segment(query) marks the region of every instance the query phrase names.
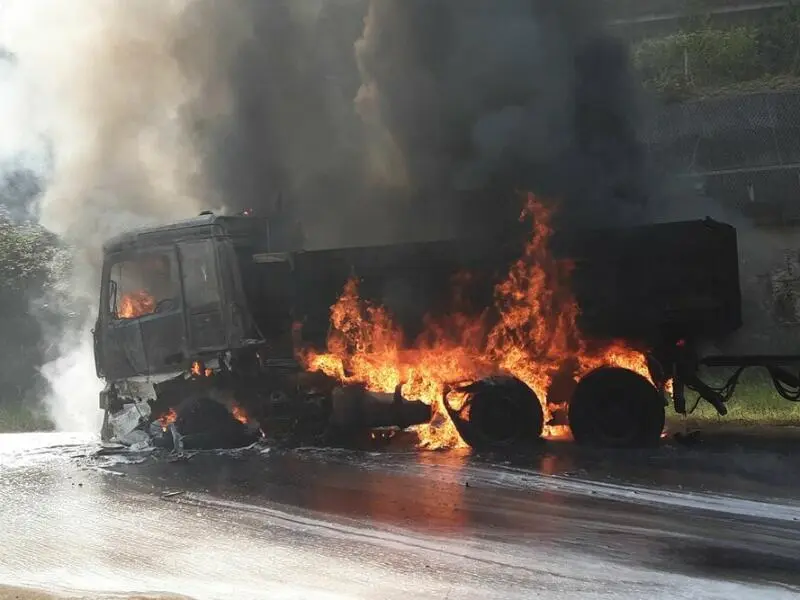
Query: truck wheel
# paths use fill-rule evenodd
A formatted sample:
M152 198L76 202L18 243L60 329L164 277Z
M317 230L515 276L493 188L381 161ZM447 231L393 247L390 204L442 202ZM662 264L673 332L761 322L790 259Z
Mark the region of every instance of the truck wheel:
M575 442L581 444L605 447L628 448L653 446L659 442L665 423L665 412L663 400L656 389L645 378L630 370L621 368L603 367L590 372L578 383L569 405L569 422Z
M174 423L175 428L180 435L185 449L199 450L227 448L237 448L249 445L258 439L258 434L233 416L228 407L206 396L195 398L189 398L183 401L176 410L177 417Z
M445 400L445 404L455 425L465 442L476 449L506 448L510 446L540 441L543 427L543 413L541 405L534 391L521 381L512 377L498 376L481 380L456 390L467 393L465 407L469 407L468 419L462 419L459 414L451 409L449 403Z

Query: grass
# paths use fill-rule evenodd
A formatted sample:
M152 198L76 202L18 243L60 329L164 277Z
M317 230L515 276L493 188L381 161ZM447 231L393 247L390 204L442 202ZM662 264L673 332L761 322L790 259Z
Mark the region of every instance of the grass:
M9 406L0 404L0 433L43 431L52 430L53 425L40 409L33 409L20 405Z
M689 424L706 425L711 423L732 425L741 424L784 426L800 426L800 402L791 402L778 395L767 375L754 371L750 373L745 372L734 394L727 404L729 414L721 418L708 402L701 400L696 409L687 419ZM683 423L683 418L668 410L668 421L672 424ZM689 409L693 407L697 397L693 392L687 392L687 405Z
M713 98L735 96L766 92L783 92L800 90L800 77L791 75L769 75L757 79L741 82L696 88L688 92L683 100L703 100Z

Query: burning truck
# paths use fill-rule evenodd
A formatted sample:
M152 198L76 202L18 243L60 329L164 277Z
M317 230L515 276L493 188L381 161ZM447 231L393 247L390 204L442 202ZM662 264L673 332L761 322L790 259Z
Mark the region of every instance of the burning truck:
M293 242L278 239L269 218L204 214L187 221L126 233L105 244L100 307L94 334L97 375L107 383L99 399L104 415L102 439L130 445L155 444L174 448L236 446L264 437L281 443L348 444L360 439L383 441L402 431L416 436L419 447L507 448L535 444L544 438L569 437L582 444L616 447L638 447L657 444L664 430L666 406L686 415L686 390L693 391L723 414L744 367L765 366L783 397L797 399L800 380L788 370L800 356L711 356L702 352L704 341L728 337L742 326L737 233L734 227L708 219L559 235L550 226L551 209L531 196L521 219L531 225L526 235L306 251ZM700 380L701 367L736 367L734 375L720 388Z

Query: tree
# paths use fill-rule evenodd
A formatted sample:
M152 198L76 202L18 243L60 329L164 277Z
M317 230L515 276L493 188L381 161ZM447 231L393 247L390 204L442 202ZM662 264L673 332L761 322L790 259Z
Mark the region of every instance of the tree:
M26 403L33 403L45 387L38 370L45 359L46 349L41 317L43 313L52 312L42 308L42 301L54 290L58 280L69 265L68 255L55 236L35 223L14 221L6 210L0 210L0 332L0 409L20 408Z

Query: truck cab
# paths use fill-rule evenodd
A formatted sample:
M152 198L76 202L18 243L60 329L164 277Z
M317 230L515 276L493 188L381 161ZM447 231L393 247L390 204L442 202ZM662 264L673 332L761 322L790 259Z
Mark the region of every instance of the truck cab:
M431 407L419 402L408 402L397 394L369 394L360 386L345 390L327 377L304 373L295 357L298 340L295 330L297 283L313 285L320 271L298 279L296 261L303 263L299 229L281 228L281 239L271 231L272 220L249 216L219 216L205 213L197 218L164 226L129 232L105 244L99 307L94 334L96 374L107 383L100 395L100 408L105 411L101 438L131 446L141 443L171 444L172 448L185 447L191 438L193 447L248 444L263 426L274 436L321 435L331 427L338 431L356 427L360 430L425 423L431 419ZM318 294L313 294L320 311L327 317L329 302ZM339 283L331 291L331 304L338 293Z
M95 330L95 357L98 376L109 381L143 377L166 377L189 370L196 361L215 356L222 352L264 342L263 336L249 310L242 270L253 268L254 257L262 256L276 279L289 267L289 256L271 252L275 240L268 219L246 216L223 216L203 214L196 218L161 227L133 231L117 237L105 244L99 309ZM268 306L285 309L286 303L276 300ZM285 329L288 314L275 318ZM288 290L278 280L271 289Z

